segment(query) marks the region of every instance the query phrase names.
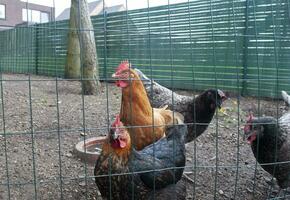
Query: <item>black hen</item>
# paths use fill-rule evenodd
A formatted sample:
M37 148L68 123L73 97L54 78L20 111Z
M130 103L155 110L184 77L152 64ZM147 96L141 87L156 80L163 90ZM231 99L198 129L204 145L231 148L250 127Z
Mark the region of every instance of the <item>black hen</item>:
M103 198L109 198L121 200L133 199L148 199L148 197L152 195L152 191L161 189L176 183L181 179L185 164L185 148L184 141L187 133L187 129L185 125L179 125L169 129L168 135L140 151L136 151L131 145L131 138L126 128L124 128L118 117L113 124L107 141L103 145L101 154L96 163L95 169L96 183L100 191Z
M180 180L178 183L169 185L164 188L158 190L152 191L146 196L146 199L150 199L150 200L154 199L159 200L185 200L186 198L186 186L187 182L184 180Z
M290 186L290 138L286 136L290 133L290 113L287 113L277 120L272 117L265 117L255 118L251 115L250 115L244 128L245 135L249 144L250 144L254 155L257 160L261 165L263 169L269 173L277 179L278 184L282 189ZM277 162L281 164L272 164Z
M192 97L178 94L167 88L151 80L138 69L135 68L141 79L142 80L148 96L152 106L156 108L161 107L168 105L169 109L181 113L184 117L184 123L189 123L188 128L188 134L186 139L186 143L190 142L202 134L207 128L213 117L215 113L216 108L221 106L226 97L224 93L221 90L211 89L205 91L201 94L196 97Z

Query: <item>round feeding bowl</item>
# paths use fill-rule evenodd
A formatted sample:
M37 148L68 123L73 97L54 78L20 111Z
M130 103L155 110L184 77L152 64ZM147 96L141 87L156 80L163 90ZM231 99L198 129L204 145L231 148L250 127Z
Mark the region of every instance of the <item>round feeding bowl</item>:
M87 163L90 164L95 164L96 161L101 152L101 148L103 143L106 139L106 137L105 136L101 136L99 137L95 137L86 139L85 141L81 141L75 145L75 147L74 151L77 157L81 159L82 161Z

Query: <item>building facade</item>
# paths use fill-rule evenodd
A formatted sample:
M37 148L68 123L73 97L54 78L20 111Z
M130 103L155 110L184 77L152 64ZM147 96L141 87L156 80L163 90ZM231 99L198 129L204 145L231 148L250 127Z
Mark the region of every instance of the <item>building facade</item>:
M103 0L96 0L98 1L89 2L88 4L89 12L90 16L93 16L101 14L103 11L104 10L108 13L116 12L121 11L122 11L126 10L123 4L116 5L114 6L110 6L110 7L105 4L105 6ZM66 8L56 17L56 21L67 20L70 18L70 8Z
M11 28L12 28L20 24L27 23L43 23L48 22L54 19L54 8L51 7L28 3L18 0L0 0L0 30Z

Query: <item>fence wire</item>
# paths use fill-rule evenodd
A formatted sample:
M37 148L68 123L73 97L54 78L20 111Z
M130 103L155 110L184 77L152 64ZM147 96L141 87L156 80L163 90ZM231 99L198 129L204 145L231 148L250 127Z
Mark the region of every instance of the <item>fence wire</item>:
M259 118L269 114L276 119L277 126L282 115L288 111L281 100L280 91L284 90L290 92L290 23L290 7L289 0L266 1L262 0L210 0L206 1L188 0L178 4L168 0L161 6L152 6L153 2L146 0L146 8L129 10L130 0L122 1L125 10L111 13L106 12L108 2L101 0L102 13L91 17L93 29L85 29L80 22L81 7L78 3L77 32L94 32L99 66L99 76L97 80L102 82L102 87L98 88L98 94L94 96L84 96L84 83L87 79L82 68L80 78L64 78L67 48L67 35L70 30L68 20L56 21L40 24L15 26L5 26L10 29L0 30L0 84L1 96L0 169L0 199L100 199L101 195L93 180L104 177L109 177L109 199L113 199L113 177L142 173L157 172L171 169L175 171L184 168L182 181L186 183L186 199L290 199L289 191L281 193L274 178L262 169L272 163L275 172L279 166L290 162L280 161L275 154L274 162L258 163L253 155L260 147L254 150L243 140L244 134L242 128L246 123L249 109ZM74 154L74 145L81 140L85 146L87 138L108 134L114 117L119 111L122 98L120 92L114 85L111 76L120 62L126 59L148 76L151 84L148 96L154 96L153 81L171 89L172 111L179 102L173 97L175 92L188 95L195 101L203 90L211 88L226 91L229 97L222 109L216 111L211 123L203 122L195 122L199 113L192 113L193 122L184 122L188 127L192 125L196 134L199 125L209 125L206 131L199 137L186 145L186 165L182 167L166 167L158 169L154 159L152 169L144 171L122 172L117 173L113 170L114 160L109 159L109 167L107 175L93 176L94 165L87 162L81 162ZM134 88L130 87L130 111L131 119L135 114L132 109ZM154 124L154 114L152 106L152 129L154 134L158 125ZM153 190L153 200L158 192L154 177ZM175 159L177 146L174 144L171 158ZM80 41L81 64L83 62L82 49L84 44ZM275 138L275 152L278 150L277 132ZM153 156L159 151L153 143ZM132 180L132 199L136 199ZM29 0L26 4L26 9L31 9ZM176 199L178 194L172 193L171 198ZM56 0L52 0L54 10ZM144 125L133 128L148 127ZM174 175L173 182L177 179Z

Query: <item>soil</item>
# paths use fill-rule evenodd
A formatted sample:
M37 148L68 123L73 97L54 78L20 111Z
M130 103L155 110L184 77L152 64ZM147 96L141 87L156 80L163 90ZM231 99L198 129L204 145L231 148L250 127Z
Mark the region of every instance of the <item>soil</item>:
M81 86L79 82L38 76L3 74L3 98L1 98L0 143L0 199L58 199L62 198L75 200L88 199L100 199L100 195L94 183L93 172L94 166L83 163L73 154L74 145L85 138L93 137L106 134L109 123L119 111L121 91L110 83L102 83L102 88L98 96L81 96ZM185 172L187 178L182 178L187 184L187 199L239 199L244 200L273 198L277 193L277 185L270 175L265 172L256 162L249 146L243 139L242 127L245 121L248 110L252 108L256 114L259 109L261 115L280 116L287 109L282 101L267 99L260 99L249 97L241 97L237 99L233 94L225 103L222 110L217 114L207 130L197 140L187 144L187 166ZM198 93L184 91L179 92L189 95L194 95Z

